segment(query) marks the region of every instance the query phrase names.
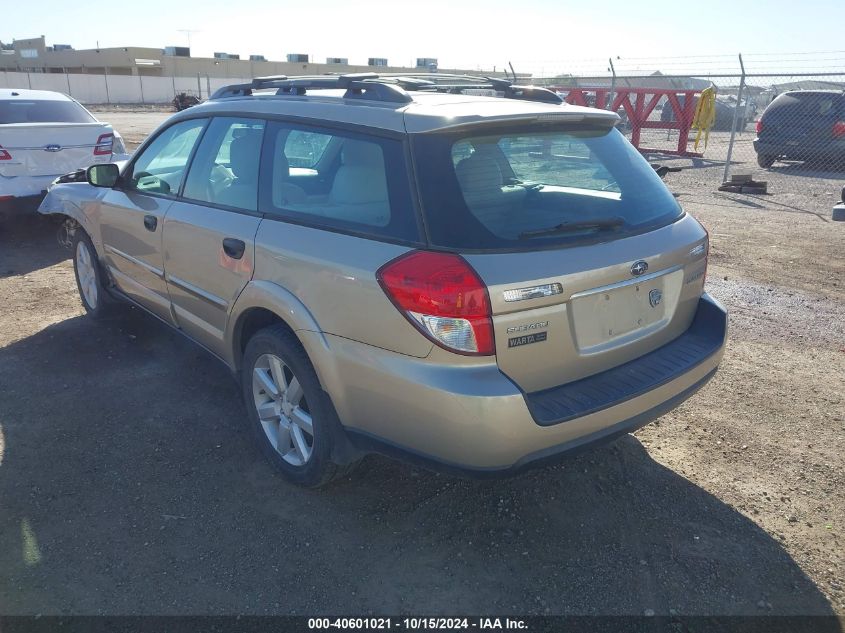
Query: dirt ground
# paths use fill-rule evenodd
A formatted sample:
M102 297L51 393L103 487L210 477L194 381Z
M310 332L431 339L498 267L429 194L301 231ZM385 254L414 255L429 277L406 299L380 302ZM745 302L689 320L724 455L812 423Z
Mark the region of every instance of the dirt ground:
M679 408L631 436L560 464L502 480L468 480L435 474L374 456L338 484L317 492L296 489L277 478L252 444L235 384L225 369L200 350L137 310L127 308L103 324L84 318L67 252L58 247L50 223L31 219L0 228L0 585L0 614L442 613L589 614L845 614L845 401L845 224L829 221L842 174L809 174L786 164L768 172L771 196L714 193L717 167L703 161L666 180L684 206L709 228L713 246L706 288L730 309L730 341L720 372L703 390ZM110 118L131 144L139 141L166 113L112 112Z

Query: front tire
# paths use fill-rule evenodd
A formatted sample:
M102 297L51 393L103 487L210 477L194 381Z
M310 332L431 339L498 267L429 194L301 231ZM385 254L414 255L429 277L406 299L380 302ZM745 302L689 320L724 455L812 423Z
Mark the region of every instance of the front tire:
M282 475L291 482L306 487L320 487L342 473L342 469L331 460L334 434L339 425L328 397L323 390L309 358L294 335L280 324L260 330L249 341L245 349L241 374L241 385L252 428L264 454Z
M104 283L103 275L95 249L88 235L79 228L76 233L73 245L75 278L81 301L85 310L90 317L98 319L107 315L113 303Z

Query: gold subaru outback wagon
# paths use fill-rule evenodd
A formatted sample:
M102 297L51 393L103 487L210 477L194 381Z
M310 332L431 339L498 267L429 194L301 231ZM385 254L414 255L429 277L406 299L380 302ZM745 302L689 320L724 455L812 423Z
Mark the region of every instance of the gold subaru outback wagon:
M567 105L550 91L498 81L488 84L490 96L477 96L487 79L444 75L390 76L368 75L265 78L221 89L207 102L175 115L160 127L123 167L96 164L87 172L96 200L67 213L79 292L88 314L98 318L117 300L132 302L189 337L229 366L239 379L250 423L265 454L290 481L309 486L324 484L368 451L401 456L435 467L475 473L509 472L632 431L677 406L712 378L723 354L728 324L725 309L703 291L708 259L708 232L681 208L648 163L615 128L616 113Z

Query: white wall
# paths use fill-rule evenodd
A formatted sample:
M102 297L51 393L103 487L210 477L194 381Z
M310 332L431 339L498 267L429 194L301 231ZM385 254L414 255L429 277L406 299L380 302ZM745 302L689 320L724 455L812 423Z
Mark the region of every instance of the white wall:
M13 88L50 90L68 94L85 104L118 103L122 104L157 103L170 103L177 92L189 91L204 98L208 97L209 84L212 92L221 87L229 84L249 82L251 78L241 77L208 79L204 76L200 77L198 86L197 77L161 77L113 75L27 73L0 71L0 88Z

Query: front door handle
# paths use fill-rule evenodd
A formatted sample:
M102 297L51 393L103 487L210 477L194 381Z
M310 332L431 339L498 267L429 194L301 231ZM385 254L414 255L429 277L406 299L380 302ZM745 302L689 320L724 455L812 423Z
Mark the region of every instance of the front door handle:
M233 259L241 259L245 251L245 243L241 240L233 238L224 238L222 243L223 245L223 249L226 255Z
M150 215L144 215L144 225L146 229L152 232L156 231L157 225L157 220L156 216Z

